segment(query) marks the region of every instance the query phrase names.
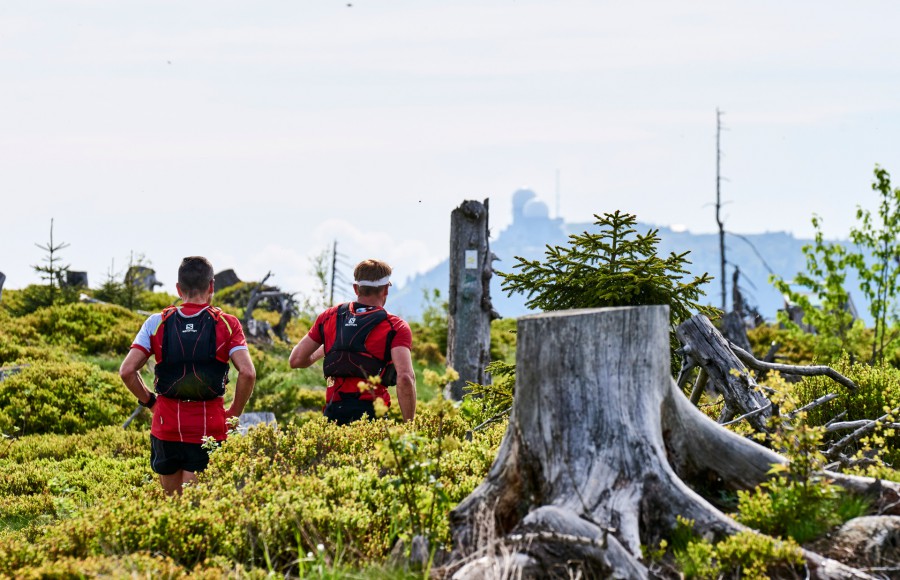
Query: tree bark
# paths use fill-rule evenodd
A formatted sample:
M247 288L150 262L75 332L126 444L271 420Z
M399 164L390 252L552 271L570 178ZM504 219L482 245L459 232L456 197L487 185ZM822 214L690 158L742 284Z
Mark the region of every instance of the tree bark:
M711 389L723 395L725 405L719 419L719 423L727 423L737 415L741 416L736 420L746 420L756 431L766 431L766 423L774 411L769 401L762 391L767 388L759 386L749 369L762 373L772 371L801 376L826 376L852 391L857 389L855 383L829 367L821 365L809 366L785 365L758 360L746 350L725 339L706 317L698 314L681 324L676 330L676 336L682 344L683 366L677 385L683 389L692 369L699 367L702 371L691 397L691 403L697 404L701 395L700 384L706 385L705 374L711 382Z
M446 386L445 393L446 398L459 401L463 398L466 381L485 385L490 381L484 369L490 361L490 323L495 314L490 297L490 281L492 273L492 255L489 248L488 235L489 210L487 198L483 204L473 200L465 201L451 213L450 260L448 343L447 364L459 373L459 379Z
M696 364L706 371L715 390L721 393L725 400L725 408L731 412L743 415L755 413L747 419L756 431L766 431L766 423L772 412L771 405L767 398L761 393L755 380L741 360L736 356L725 339L704 315L695 315L680 325L676 330L676 335L683 346L684 356L692 358ZM724 413L722 419L729 420Z
M751 350L751 347L742 315L736 311L733 311L725 314L722 320L722 334L728 341L747 351Z
M568 577L579 572L585 577L646 578L651 574L641 556L641 545L656 546L676 526L676 515L694 520L697 533L718 538L745 529L688 486L692 483L699 489L750 489L766 479L772 464L786 462L782 457L717 425L689 403L670 376L668 307L662 306L563 311L523 317L518 322L517 390L507 432L486 480L450 514L454 548L449 567L455 578L482 578L499 570L521 572L524 577ZM864 574L808 551L807 568L811 578L866 578ZM871 480L851 477L847 483L856 491L892 499L897 488L892 485L889 494L873 489Z

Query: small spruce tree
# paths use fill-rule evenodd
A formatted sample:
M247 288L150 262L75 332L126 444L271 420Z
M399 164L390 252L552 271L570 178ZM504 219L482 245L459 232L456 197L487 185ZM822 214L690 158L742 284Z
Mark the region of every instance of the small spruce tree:
M65 283L65 276L71 265L61 265L62 260L59 254L60 250L67 248L69 243L54 243L54 221L51 217L49 242L45 244L34 244L39 248L45 251L46 255L42 258L43 264L34 265L33 268L47 284L38 292L30 292L28 295L30 303L28 310L32 311L39 307L49 306L61 302L73 302L77 293L72 289L67 287Z
M718 311L714 308L697 302L705 293L701 287L713 279L705 273L701 276L689 277L687 252L662 258L656 254L660 239L656 229L640 235L635 228L638 219L633 215L617 211L595 216L599 231L572 235L568 246L547 246L544 260L528 260L516 256L518 273L499 273L503 278L502 287L510 295L514 292L526 294L528 307L547 311L578 308L649 305L669 305L673 328L697 312L714 317Z
M120 304L124 293L124 283L118 279L120 275L115 272L115 264L113 260L110 267L107 271L106 278L103 282L93 293L94 298L101 301L116 304Z
M676 327L696 312L712 317L719 315L717 308L697 302L705 293L702 287L713 278L705 274L692 277L687 269L687 252L662 258L656 254L660 239L656 228L640 235L635 228L638 219L634 215L617 211L593 216L600 231L571 235L567 246L547 246L544 260L528 260L517 256L514 267L520 271L516 273L497 272L503 279L501 286L510 295L514 292L525 293L527 307L546 311L581 308L652 305L669 305L671 326L670 341L674 355L679 343L673 331ZM466 411L474 422L482 422L476 429L505 416L509 412L515 387L515 366L495 360L488 368L488 372L497 379L494 385L468 384L469 402ZM673 355L673 372L677 370L678 357Z

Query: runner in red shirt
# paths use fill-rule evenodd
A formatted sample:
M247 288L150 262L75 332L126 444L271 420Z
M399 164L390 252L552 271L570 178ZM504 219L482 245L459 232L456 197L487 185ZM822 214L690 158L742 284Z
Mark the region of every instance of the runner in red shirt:
M293 349L289 360L291 368L306 368L319 359L325 358L323 370L327 381L325 416L339 424L346 424L366 416L375 418L375 400L381 400L385 406L390 406L390 396L386 387L396 384L401 413L406 421L414 419L416 404L416 381L410 352L412 337L409 325L397 316L387 313L384 308L390 285L391 266L379 260L365 260L356 266L354 272L356 300L330 308L319 315L309 332ZM381 381L369 381L370 377L379 377Z
M204 257L185 257L180 266L176 288L184 304L150 316L144 323L120 368L121 379L143 406L152 409L151 444L151 468L159 475L162 486L168 494L180 493L184 483L196 480L196 473L206 468L209 458L202 445L207 437L222 442L227 436L226 418L240 416L252 392L255 382L255 370L239 319L209 305L214 290L213 267ZM232 405L226 411L223 401L230 360L239 371ZM154 392L148 391L139 372L152 355L156 361Z

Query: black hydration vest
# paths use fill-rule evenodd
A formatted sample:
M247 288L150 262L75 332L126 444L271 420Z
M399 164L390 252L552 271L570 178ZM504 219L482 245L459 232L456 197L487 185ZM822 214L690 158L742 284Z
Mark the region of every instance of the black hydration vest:
M335 323L335 335L333 343L325 354L324 365L324 376L329 377L357 377L363 380L373 376L381 376L381 386L396 386L397 375L391 357L391 345L396 332L392 325L387 335L384 355L380 358L366 351L365 342L372 330L385 320L389 321L387 312L382 308L374 309L368 312L354 313L350 311L350 303L345 303L338 307ZM323 324L320 324L320 334L325 337Z
M180 400L210 400L223 396L228 379L229 363L216 360L216 326L221 316L221 310L210 306L193 317L186 317L174 306L163 311L162 361L155 366L155 390L159 395Z

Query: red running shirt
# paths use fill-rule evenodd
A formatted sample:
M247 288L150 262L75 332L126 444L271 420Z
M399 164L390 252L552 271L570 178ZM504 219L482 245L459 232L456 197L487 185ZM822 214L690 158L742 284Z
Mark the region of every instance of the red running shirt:
M219 442L226 438L227 430L223 397L204 401L185 401L159 396L153 408L153 416L151 434L161 440L191 443L202 443L205 436L212 436ZM234 352L248 349L242 326L236 317L223 313L216 329L217 359L227 363ZM156 363L162 361L162 314L158 313L152 315L147 319L138 333L131 347L140 350L149 356L153 356ZM210 305L206 304L185 303L178 309L184 317L197 316Z
M388 332L393 328L396 333L392 342L392 347L401 347L412 348L412 335L409 325L399 317L388 313L387 319L372 329L365 341L365 348L368 353L379 358L384 356ZM331 348L336 336L336 321L339 305L328 309L319 315L307 335L318 344L324 344L326 352ZM326 394L326 402L340 400L340 392L359 393L361 379L357 377L334 377L329 379ZM372 400L377 397L382 399L386 405L390 406L390 395L387 388L381 385L371 385L371 389L361 393L360 400ZM368 306L353 301L350 305L350 312L360 317L383 308Z

